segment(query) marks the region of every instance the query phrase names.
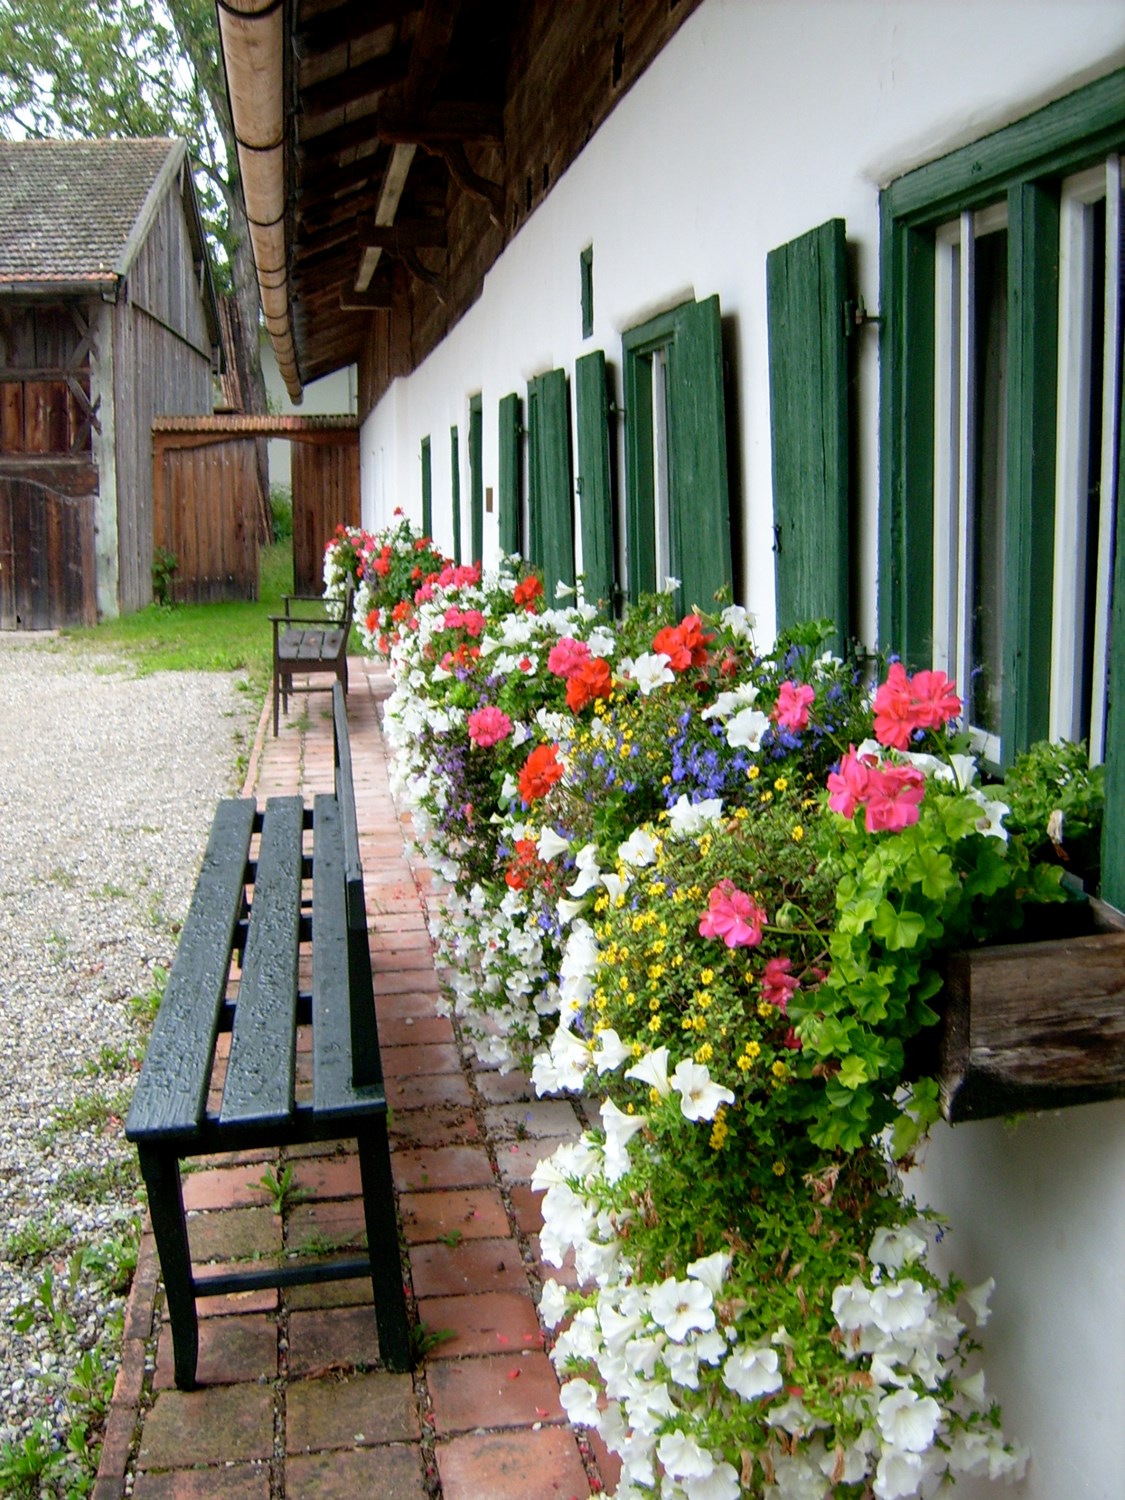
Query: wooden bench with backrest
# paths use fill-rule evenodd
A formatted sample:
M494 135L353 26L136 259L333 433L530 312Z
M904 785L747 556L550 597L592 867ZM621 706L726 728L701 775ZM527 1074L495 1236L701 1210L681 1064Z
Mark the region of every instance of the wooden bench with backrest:
M331 674L346 695L348 688L347 650L353 620L354 590L349 581L343 601L326 601L322 596L302 595L282 595L284 614L270 617L273 635L273 732L276 737L279 730L279 702L287 713L290 693L308 693L329 690L335 685L309 682L296 686L293 679ZM294 606L306 605L306 614L294 613ZM315 616L310 609L315 603L322 607Z
M381 1358L392 1371L409 1369L411 1356L387 1136L387 1106L380 1059L344 695L334 687L335 794L318 794L308 808L299 797L270 797L261 810L252 798L222 800L126 1122L126 1134L138 1150L166 1292L177 1387L194 1387L198 1352L197 1297L370 1274ZM180 1177L180 1161L208 1154L354 1138L358 1143L368 1250L361 1258L279 1264L215 1275L195 1276ZM312 1081L296 1072L299 1027L311 1029ZM229 1058L217 1044L223 1033L230 1034Z

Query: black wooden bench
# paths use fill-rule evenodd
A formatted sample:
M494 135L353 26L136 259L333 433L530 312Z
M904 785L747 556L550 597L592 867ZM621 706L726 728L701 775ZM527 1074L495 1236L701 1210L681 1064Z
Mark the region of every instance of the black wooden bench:
M273 634L273 731L275 738L279 730L279 700L287 713L289 694L329 691L335 685L309 682L299 687L294 685L294 678L331 675L347 694L348 687L347 650L353 619L354 591L349 582L343 601L335 605L319 596L282 595L284 614L270 617ZM321 611L315 615L294 613L294 605L321 605Z
M253 799L226 799L219 805L196 889L127 1118L125 1135L137 1145L169 1307L177 1387L194 1387L198 1348L196 1297L369 1274L372 1280L381 1358L393 1370L409 1369L411 1358L387 1135L387 1108L378 1041L344 695L334 688L335 794L318 794L308 809L299 797L271 797L260 810ZM363 1258L261 1267L202 1277L194 1276L180 1177L181 1160L217 1153L353 1138L358 1142L368 1249ZM298 1026L311 1026L312 1086L298 1078L295 1062ZM229 1059L216 1056L217 1038L230 1032ZM302 968L312 986L301 988Z

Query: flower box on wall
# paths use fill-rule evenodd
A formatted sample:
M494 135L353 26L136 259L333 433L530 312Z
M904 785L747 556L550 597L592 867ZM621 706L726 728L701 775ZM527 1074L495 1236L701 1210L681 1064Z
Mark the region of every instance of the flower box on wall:
M1093 899L1083 905L1083 931L1071 935L975 949L951 955L947 967L940 1041L941 1112L950 1123L1033 1110L1049 1109L1125 1096L1125 915Z

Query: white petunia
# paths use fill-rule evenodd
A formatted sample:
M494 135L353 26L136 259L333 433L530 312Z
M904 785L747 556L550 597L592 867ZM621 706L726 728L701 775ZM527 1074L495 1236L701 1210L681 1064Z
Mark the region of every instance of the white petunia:
M648 1085L662 1097L667 1096L671 1090L667 1068L670 1053L665 1045L650 1052L625 1072L625 1078L633 1078Z
M616 634L606 627L600 626L592 630L587 640L591 656L609 659L614 655L617 645Z
M567 1291L561 1284L551 1277L543 1283L539 1306L540 1315L547 1328L554 1329L561 1322L567 1311Z
M585 908L586 903L581 900L573 900L561 897L556 903L556 910L561 924L566 925L572 922L577 915Z
M1004 842L1008 841L1008 833L1003 824L1003 819L1010 811L1009 805L999 800L987 798L978 789L972 788L967 795L980 806L981 811L976 823L976 830L986 836L995 837Z
M767 1346L752 1346L744 1344L735 1349L730 1355L723 1367L723 1381L728 1388L748 1401L780 1389L783 1383L777 1350Z
M726 720L745 708L753 706L757 702L758 690L752 683L743 683L739 687L719 693L711 704L701 712L701 717L707 721L715 719Z
M738 1500L743 1492L740 1484L738 1471L728 1462L723 1461L715 1465L710 1475L703 1478L686 1480L682 1489L687 1500Z
M538 859L548 862L560 854L564 854L570 849L570 840L561 836L553 828L546 827L541 831L537 844Z
M681 1343L692 1329L706 1331L714 1327L715 1321L712 1294L701 1282L670 1277L653 1288L648 1299L652 1316L672 1339Z
M622 862L635 868L643 868L653 863L657 856L657 843L649 831L644 828L636 828L618 847L617 856Z
M657 1446L657 1456L668 1474L676 1479L709 1477L715 1467L713 1455L700 1445L689 1435L676 1429L661 1436Z
M659 687L673 683L676 677L669 664L670 659L665 653L643 653L630 662L621 664L623 671L635 682L642 696L648 696Z
M983 1327L988 1321L991 1311L989 1305L989 1300L995 1288L995 1281L994 1277L989 1277L986 1281L973 1288L967 1289L964 1295L973 1313L978 1327Z
M919 1495L926 1473L922 1458L917 1453L903 1452L893 1449L884 1452L879 1461L873 1488L877 1500L906 1500Z
M726 723L725 732L728 745L732 748L745 748L756 752L760 747L762 737L771 726L771 722L767 716L755 708L747 708L742 710Z
M700 1281L710 1289L713 1295L719 1295L732 1260L731 1252L719 1251L708 1256L697 1259L687 1266L686 1273L689 1277Z
M746 610L743 606L732 604L724 608L720 615L720 619L724 627L736 638L747 639L751 638L753 629L756 622L754 615Z
M622 1111L611 1100L606 1099L602 1104L600 1113L606 1137L605 1150L605 1172L607 1180L611 1183L617 1182L629 1170L631 1163L628 1148L628 1141L647 1124L644 1115L630 1115Z
M710 824L718 822L722 815L722 800L717 798L703 800L693 803L685 794L681 795L667 813L668 823L673 832L680 837L691 837L700 832Z
M576 859L577 874L575 880L566 888L572 897L579 898L598 886L602 873L597 862L597 847L592 843L587 843L579 852Z
M872 1322L884 1333L892 1335L921 1328L928 1319L933 1296L917 1281L911 1278L900 1282L885 1283L875 1288L871 1295Z
M571 1423L580 1426L597 1426L598 1422L597 1392L591 1384L583 1379L573 1379L564 1383L560 1389L560 1401Z
M633 1056L631 1046L622 1042L616 1030L611 1027L596 1033L593 1059L599 1075L616 1069L625 1061Z
M879 1402L877 1416L879 1429L885 1443L894 1449L916 1454L925 1452L932 1445L942 1409L934 1398L928 1395L920 1398L911 1388L906 1387L893 1392Z
M925 1253L927 1241L923 1236L906 1226L893 1227L880 1227L874 1234L869 1252L870 1259L888 1270L899 1271L906 1263L918 1260Z
M713 1082L706 1066L685 1058L678 1065L671 1079L671 1087L681 1095L681 1111L685 1118L696 1122L712 1120L720 1105L734 1103L735 1095L730 1089Z
M681 585L682 580L671 576L666 576L659 592L665 595L673 595Z

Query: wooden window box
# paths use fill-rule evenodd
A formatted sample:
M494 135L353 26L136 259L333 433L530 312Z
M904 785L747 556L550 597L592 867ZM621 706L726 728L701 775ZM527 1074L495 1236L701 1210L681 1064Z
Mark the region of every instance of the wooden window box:
M955 953L948 961L938 1042L942 1114L950 1123L1125 1097L1125 915L1094 899L1076 907L1073 933Z

